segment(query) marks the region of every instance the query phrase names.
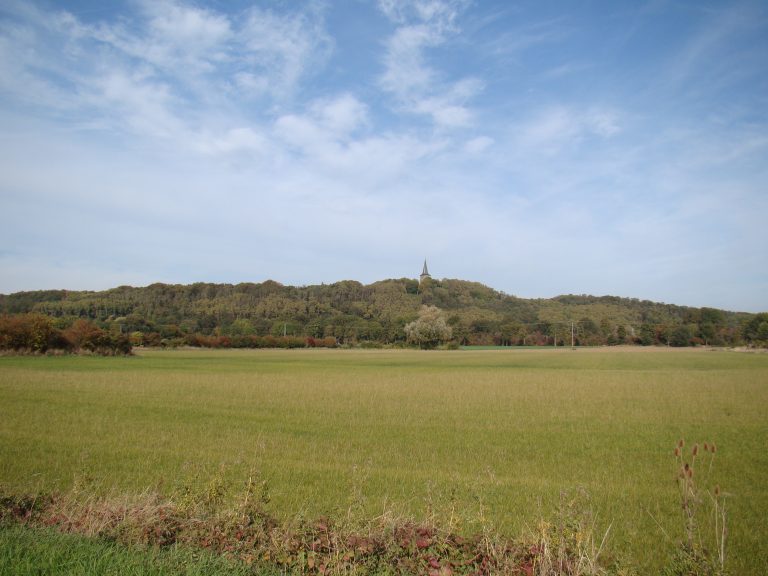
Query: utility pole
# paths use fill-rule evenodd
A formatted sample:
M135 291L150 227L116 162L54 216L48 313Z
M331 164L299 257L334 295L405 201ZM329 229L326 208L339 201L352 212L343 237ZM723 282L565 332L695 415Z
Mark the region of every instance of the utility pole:
M571 341L572 349L575 349L574 338L574 323L575 322L571 321Z

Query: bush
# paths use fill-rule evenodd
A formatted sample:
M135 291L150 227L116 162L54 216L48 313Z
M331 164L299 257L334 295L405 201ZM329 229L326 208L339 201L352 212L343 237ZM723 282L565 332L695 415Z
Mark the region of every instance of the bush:
M77 352L81 351L105 355L130 354L132 347L129 337L121 334L111 334L104 331L88 320L78 319L68 329L60 330L55 327L52 319L40 314L20 314L0 317L0 349L18 352L44 353L52 351Z
M61 336L61 332L54 327L51 319L40 314L21 314L0 317L0 349L19 351L26 350L37 353L42 353L52 348L63 347L68 350L67 342Z

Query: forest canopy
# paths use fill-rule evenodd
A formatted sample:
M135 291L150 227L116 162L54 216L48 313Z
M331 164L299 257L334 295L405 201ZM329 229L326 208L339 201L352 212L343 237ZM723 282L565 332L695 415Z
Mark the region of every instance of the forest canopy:
M106 335L125 336L132 345L168 346L283 347L347 345L407 345L406 326L417 321L423 306L439 308L452 342L459 345L586 345L611 345L624 344L681 346L702 345L765 345L768 340L768 313L755 314L680 306L612 296L564 295L549 299L523 299L500 292L478 283L452 279L419 281L403 278L385 280L366 285L350 280L329 284L295 287L269 280L262 283L169 285L158 283L145 287L123 286L100 292L55 290L24 292L0 296L0 314L5 315L4 325L12 325L11 316L29 313L49 319L51 329L73 333L78 321L87 321Z

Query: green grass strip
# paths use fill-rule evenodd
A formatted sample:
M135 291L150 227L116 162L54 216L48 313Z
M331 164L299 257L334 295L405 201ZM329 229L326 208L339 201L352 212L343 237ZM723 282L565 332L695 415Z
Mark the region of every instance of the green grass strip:
M0 575L17 576L71 575L84 576L219 576L243 576L248 575L269 576L276 573L263 570L256 570L204 551L194 550L178 546L163 549L151 548L128 547L115 543L78 535L61 533L52 529L27 527L20 525L0 526Z

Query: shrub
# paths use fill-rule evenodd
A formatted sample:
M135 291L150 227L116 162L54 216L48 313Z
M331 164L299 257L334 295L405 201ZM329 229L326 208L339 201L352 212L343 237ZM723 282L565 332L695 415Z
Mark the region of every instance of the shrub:
M32 352L41 353L53 348L61 347L68 348L68 343L62 337L61 332L54 327L51 319L42 314L31 314L9 315L0 317L0 349L19 351L27 350Z

